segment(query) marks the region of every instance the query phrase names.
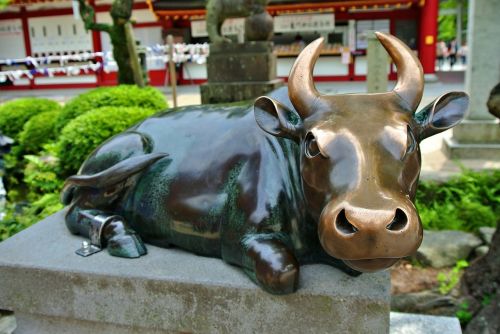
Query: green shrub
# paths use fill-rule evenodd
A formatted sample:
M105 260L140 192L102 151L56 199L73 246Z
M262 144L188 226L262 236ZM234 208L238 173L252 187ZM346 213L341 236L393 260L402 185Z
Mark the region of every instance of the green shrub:
M44 144L56 138L55 123L57 117L60 111L58 110L54 110L50 111L47 111L34 116L24 124L23 130L19 135L19 143L18 145L19 149L18 156L31 153L38 153Z
M74 174L85 159L94 149L108 138L125 130L136 123L153 114L155 110L132 107L105 107L93 110L74 119L64 128L57 143L57 155L60 160L60 166L61 172L65 175L69 175Z
M61 130L73 119L91 110L106 106L123 107L138 107L158 111L168 108L165 98L161 92L155 88L151 87L140 88L132 85L121 85L113 87L103 87L92 90L78 96L67 103L64 107L56 122L56 129Z
M59 199L59 193L50 193L42 196L28 206L23 208L19 208L12 204L7 207L6 214L3 220L0 221L0 241L4 240L48 216L64 208Z
M449 293L456 287L460 280L463 270L469 266L469 263L465 260L459 260L455 265L450 272L446 273L442 271L438 273L437 278L439 284L438 289L441 294L445 295Z
M51 100L39 98L22 98L3 104L0 108L0 132L17 140L19 134L23 129L23 127L27 121L35 115L49 111L59 111L61 108L57 102Z
M469 309L469 304L467 301L463 301L460 305L459 303L459 308L456 312L455 315L459 320L460 323L463 329L472 319L473 315Z
M475 172L466 170L461 175L454 177L443 183L429 181L420 183L417 193L416 203L423 225L425 229L438 230L448 229L475 232L482 226L496 226L500 217L500 171L489 171Z
M27 199L32 200L44 194L48 193L59 192L62 188L64 182L59 176L56 170L57 166L57 159L49 155L42 156L26 155L24 157L27 162L24 172L24 176L23 180L28 189Z

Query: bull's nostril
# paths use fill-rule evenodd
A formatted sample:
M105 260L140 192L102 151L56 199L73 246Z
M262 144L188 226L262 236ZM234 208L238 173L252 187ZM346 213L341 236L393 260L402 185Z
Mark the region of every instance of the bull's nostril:
M403 229L404 229L407 224L408 220L406 215L402 210L398 208L396 211L395 215L391 223L386 226L387 229L391 231L399 231Z
M339 231L344 234L352 234L358 231L358 229L349 222L345 214L345 210L343 208L339 213L336 220L336 226L338 230Z

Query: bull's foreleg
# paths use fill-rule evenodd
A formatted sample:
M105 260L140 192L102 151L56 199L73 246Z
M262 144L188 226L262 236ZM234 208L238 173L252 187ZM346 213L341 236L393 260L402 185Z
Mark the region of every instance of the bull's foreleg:
M117 257L134 258L147 254L146 248L141 239L133 230L128 227L125 221L122 217L101 210L91 209L84 210L74 205L70 209L66 218L67 225L72 233L81 235L90 239L92 245L100 248L107 247L109 254Z
M286 244L286 240L284 240L284 236L278 233L272 234L262 234L247 236L242 242L243 250L243 267L246 274L255 282L267 291L274 294L285 294L293 292L297 289L298 285L299 271L299 264L291 249Z

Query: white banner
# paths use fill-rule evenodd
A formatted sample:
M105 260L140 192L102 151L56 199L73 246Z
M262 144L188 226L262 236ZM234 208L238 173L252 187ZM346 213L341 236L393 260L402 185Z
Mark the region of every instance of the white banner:
M326 31L333 32L335 25L334 13L330 13L328 14L315 14L293 15L283 15L274 17L274 32L315 32Z

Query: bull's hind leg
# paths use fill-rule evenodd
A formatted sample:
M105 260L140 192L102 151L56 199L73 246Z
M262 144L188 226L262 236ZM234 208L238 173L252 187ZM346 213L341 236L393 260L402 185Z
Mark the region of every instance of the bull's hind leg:
M88 237L95 246L102 247L107 245L108 251L111 255L122 257L137 257L146 254L146 248L137 234L128 226L123 218L115 214L125 192L133 186L136 175L140 173L146 168L167 155L162 153L154 153L132 157L119 162L112 166L92 175L75 175L67 179L62 192L62 200L64 204L71 204L66 217L66 223L69 230L73 233Z
M140 237L131 229L127 225L124 219L117 215L97 209L83 209L73 204L66 215L66 222L69 229L72 233L81 235L90 239L92 245L96 247L102 248L106 247L110 255L128 258L135 258L146 254L147 250Z
M262 234L249 236L244 239L242 243L244 248L243 259L243 265L245 273L255 282L268 292L275 294L287 294L295 291L298 287L299 273L299 264L293 253L287 245L287 241L283 239L283 235L278 234Z

